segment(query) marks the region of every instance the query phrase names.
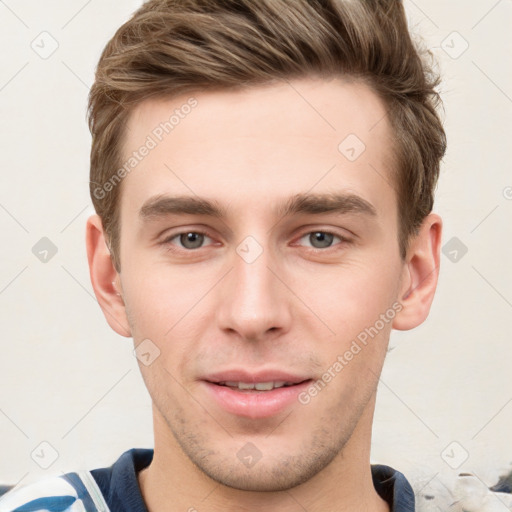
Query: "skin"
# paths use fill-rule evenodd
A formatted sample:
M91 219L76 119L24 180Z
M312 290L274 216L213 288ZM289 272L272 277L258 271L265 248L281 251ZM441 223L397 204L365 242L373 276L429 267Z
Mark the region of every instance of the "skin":
M422 323L428 314L437 283L442 220L433 212L425 219L404 260L399 255L397 199L392 185L393 139L383 103L365 84L352 82L311 78L236 91L194 93L199 105L123 179L121 199L120 274L113 268L99 216L92 216L87 223L87 245L92 285L108 322L117 333L134 339L135 346L148 338L161 352L151 365L138 364L153 402L155 449L153 463L137 476L149 512L197 511L386 511L390 509L374 490L370 469L371 432L377 385L392 328L409 330ZM279 369L319 379L361 332L396 304L402 309L306 406L298 402L271 417L262 419L228 413L209 398L201 379L208 372L230 368ZM322 194L334 192L357 195L372 205L376 215L360 212L278 215L274 207L298 193ZM146 100L132 111L124 144L126 156L141 146L152 130L190 97ZM139 214L145 202L158 195L184 195L214 200L227 211L223 218L194 213L144 217ZM348 134L356 134L367 147L352 163L337 148ZM247 236L253 236L263 252L249 264L236 251ZM262 458L252 467L244 466L236 454L249 442L258 448ZM207 230L208 234L194 250L176 234ZM319 231L336 235L321 245L312 234Z

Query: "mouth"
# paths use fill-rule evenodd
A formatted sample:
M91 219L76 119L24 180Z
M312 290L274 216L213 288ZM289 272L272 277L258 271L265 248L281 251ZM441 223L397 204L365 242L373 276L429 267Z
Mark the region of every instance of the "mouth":
M203 381L205 391L216 406L231 415L255 419L272 417L298 404L298 395L314 380L308 377L293 375L283 372L260 372L251 374L245 371L230 371L208 376Z
M224 386L237 391L244 392L266 392L286 387L290 387L310 381L312 379L306 379L297 383L292 382L280 381L256 382L239 382L235 381L213 382L210 383L220 386Z

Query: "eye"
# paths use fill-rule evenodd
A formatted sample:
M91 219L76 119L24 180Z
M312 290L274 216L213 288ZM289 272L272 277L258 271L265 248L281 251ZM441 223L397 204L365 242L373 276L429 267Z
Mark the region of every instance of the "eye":
M163 244L173 244L173 241L177 239L179 243L183 249L192 250L200 248L206 239L212 240L207 234L199 231L188 231L173 235L165 240L164 240Z
M333 233L325 231L314 231L307 233L300 238L299 241L305 239L310 243L310 247L317 249L321 249L330 248L332 245L334 240L337 239L341 242L348 242L348 240L344 237L336 235Z

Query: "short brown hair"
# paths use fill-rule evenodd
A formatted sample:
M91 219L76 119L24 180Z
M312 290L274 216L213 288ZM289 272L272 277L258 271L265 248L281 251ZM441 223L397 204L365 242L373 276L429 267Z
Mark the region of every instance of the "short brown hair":
M441 160L446 150L446 137L437 110L440 100L436 89L440 80L426 58L431 52L420 50L410 36L404 9L401 0L148 0L115 34L102 52L89 98L89 125L92 136L90 179L90 193L96 211L101 217L116 269L120 271L119 248L119 201L121 185L103 188L122 164L121 148L126 124L133 107L149 97L169 97L201 90L243 88L296 78L345 76L363 81L373 89L384 102L396 141L394 155L396 167L394 179L398 200L400 255L405 258L409 240L432 209Z

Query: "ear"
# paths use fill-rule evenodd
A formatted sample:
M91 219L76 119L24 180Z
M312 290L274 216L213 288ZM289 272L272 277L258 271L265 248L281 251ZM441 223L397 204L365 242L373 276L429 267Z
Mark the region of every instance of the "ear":
M424 220L417 235L411 240L404 265L401 284L399 300L403 308L395 317L392 326L396 330L407 330L419 326L428 316L437 285L439 270L442 227L442 219L436 214L431 213Z
M102 225L101 218L95 214L88 219L86 227L86 245L90 276L95 295L108 323L113 330L122 336L130 337L131 333L122 294L120 277L113 264Z

